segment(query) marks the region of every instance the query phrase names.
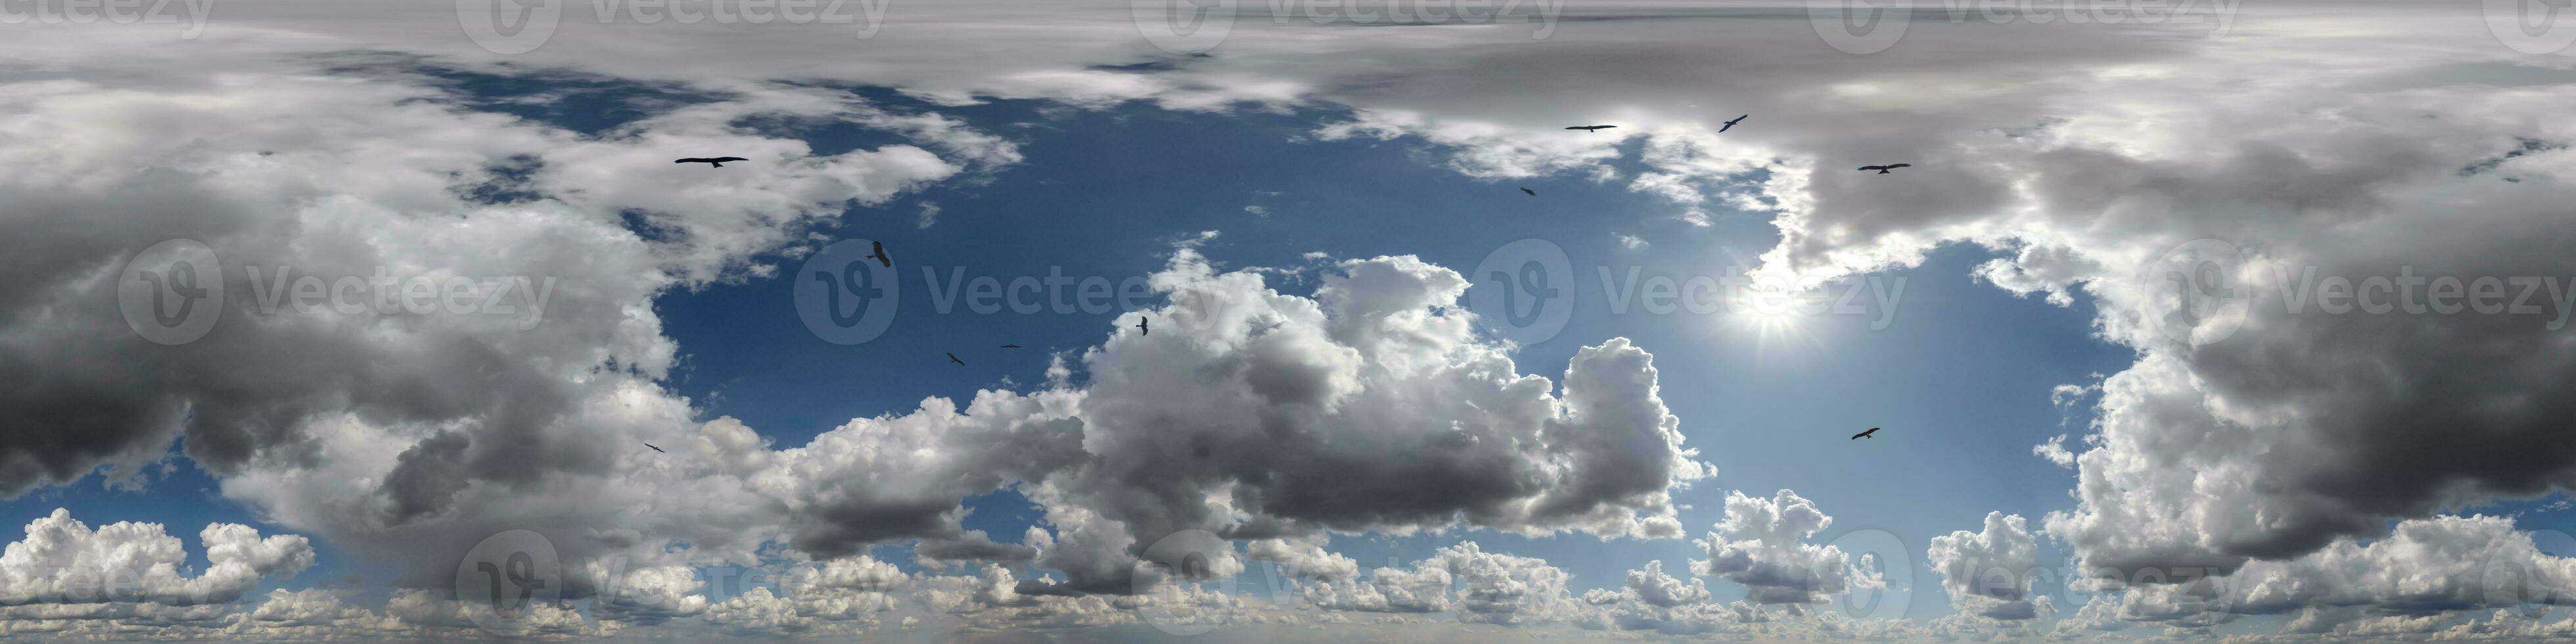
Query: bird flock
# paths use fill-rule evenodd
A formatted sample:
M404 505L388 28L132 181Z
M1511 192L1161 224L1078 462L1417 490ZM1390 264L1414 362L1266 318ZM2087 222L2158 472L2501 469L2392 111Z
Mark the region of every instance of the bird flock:
M673 163L706 163L712 168L722 168L725 162L748 161L747 158L727 156L703 158L694 157L677 159ZM882 242L872 242L872 253L865 258L877 260L882 267L892 268L892 261ZM1860 166L1859 171L1875 171L1879 174L1889 174L1893 169L1911 166L1907 163ZM1594 133L1606 129L1616 129L1615 124L1567 126L1565 130L1580 130ZM1718 132L1722 134L1751 116L1746 114L1724 122ZM1136 326L1140 336L1150 335L1150 320L1141 316ZM1873 427L1866 431L1853 435L1850 439L1872 438L1880 428ZM943 352L948 362L961 366L967 364L952 352ZM1539 196L1537 192L1527 187L1519 187L1520 191L1531 197ZM1011 349L1023 348L1017 344L1003 344L998 348ZM648 443L644 446L663 453L663 450Z

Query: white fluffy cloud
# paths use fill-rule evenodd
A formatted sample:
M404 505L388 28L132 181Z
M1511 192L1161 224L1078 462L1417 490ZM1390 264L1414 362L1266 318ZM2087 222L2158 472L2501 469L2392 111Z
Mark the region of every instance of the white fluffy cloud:
M255 529L236 524L208 524L198 535L208 567L192 574L184 544L155 523L119 522L92 529L61 508L26 525L25 538L8 544L0 554L0 605L43 604L151 603L172 606L230 603L268 577L289 576L312 566L316 558L307 538L297 535L260 536Z
M1985 518L1981 532L1958 531L1932 539L1925 558L1959 611L1995 619L2014 620L2029 619L2038 615L2030 593L2037 559L2037 540L2021 516L1990 512Z
M1856 566L1848 555L1835 546L1806 543L1806 539L1831 525L1833 519L1791 490L1781 489L1770 500L1748 496L1739 491L1730 491L1725 502L1726 515L1705 538L1695 541L1708 557L1690 562L1696 574L1720 577L1746 586L1749 601L1761 604L1808 604L1824 602L1831 596L1884 583Z

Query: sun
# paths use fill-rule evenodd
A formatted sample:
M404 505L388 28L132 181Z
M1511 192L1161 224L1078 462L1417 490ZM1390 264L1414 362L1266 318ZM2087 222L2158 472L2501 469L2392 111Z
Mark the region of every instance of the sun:
M1739 332L1751 336L1755 343L1756 358L1776 357L1772 354L1795 354L1817 348L1818 338L1807 328L1810 314L1799 305L1804 299L1818 296L1812 293L1798 294L1773 294L1766 297L1757 293L1739 293L1728 301L1726 311L1727 325Z

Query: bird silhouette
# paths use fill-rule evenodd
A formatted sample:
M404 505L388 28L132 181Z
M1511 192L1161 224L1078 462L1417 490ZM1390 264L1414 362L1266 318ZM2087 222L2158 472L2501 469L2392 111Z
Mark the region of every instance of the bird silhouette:
M649 443L642 443L647 447L652 449L657 452L662 453L667 453L666 451L660 448Z
M735 161L746 161L749 159L738 157L720 157L716 158L684 158L675 160L675 163L687 163L698 162L707 163L714 167L723 167L722 162Z
M1140 317L1140 321L1137 326L1140 330L1140 335L1150 335L1149 323L1148 319Z
M944 352L950 362L962 366L966 364L958 358L952 353Z
M886 255L881 242L872 242L872 248L873 254L867 257L877 259L885 267L891 267L891 263L890 258Z
M1022 348L1021 345L1013 344L1006 344L999 347L1002 348Z
M1904 163L1899 163L1895 164L1862 166L1857 170L1864 171L1876 170L1880 174L1888 174L1892 170L1896 168L1910 167L1910 164Z
M1874 438L1874 433L1881 428L1873 427L1868 430L1852 436L1851 439L1870 438Z
M1720 131L1721 133L1725 132L1733 126L1749 117L1749 114L1746 114L1729 121L1724 122Z
M1532 190L1523 186L1520 190L1525 193L1531 196L1536 196L1536 193Z
M1589 126L1570 126L1563 129L1570 130L1583 130L1591 132L1596 132L1602 129L1609 129L1618 127L1614 125L1591 125Z

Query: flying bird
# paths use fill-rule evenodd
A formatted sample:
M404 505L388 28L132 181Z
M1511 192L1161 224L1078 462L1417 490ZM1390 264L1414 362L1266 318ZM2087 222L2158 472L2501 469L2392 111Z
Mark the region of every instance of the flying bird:
M1531 196L1536 196L1536 193L1532 190L1523 186L1520 190L1525 193Z
M657 452L662 453L667 453L666 451L660 448L649 443L642 443L647 447L652 449Z
M1874 438L1874 433L1881 428L1873 427L1868 430L1852 436L1851 439L1870 438Z
M966 364L952 353L948 353L944 352L950 362L962 366Z
M1749 117L1749 114L1746 114L1729 121L1724 122L1720 132L1723 133L1738 123Z
M1563 129L1570 130L1583 130L1593 132L1597 132L1598 130L1615 128L1618 126L1612 125L1591 125L1589 126L1570 126Z
M1888 174L1892 170L1896 168L1910 167L1910 164L1904 163L1899 163L1895 164L1862 166L1857 170L1864 171L1876 170L1880 174Z
M1150 335L1149 323L1148 319L1140 317L1140 321L1137 326L1140 330L1140 335Z
M872 246L873 254L867 257L876 259L885 267L891 268L891 263L890 258L886 255L881 242L872 242Z
M720 157L716 158L684 158L675 160L675 163L686 163L699 162L708 163L713 167L723 167L722 162L735 161L746 161L749 159L738 157Z
M1002 348L1022 348L1021 345L1013 344L1006 344L999 347Z

